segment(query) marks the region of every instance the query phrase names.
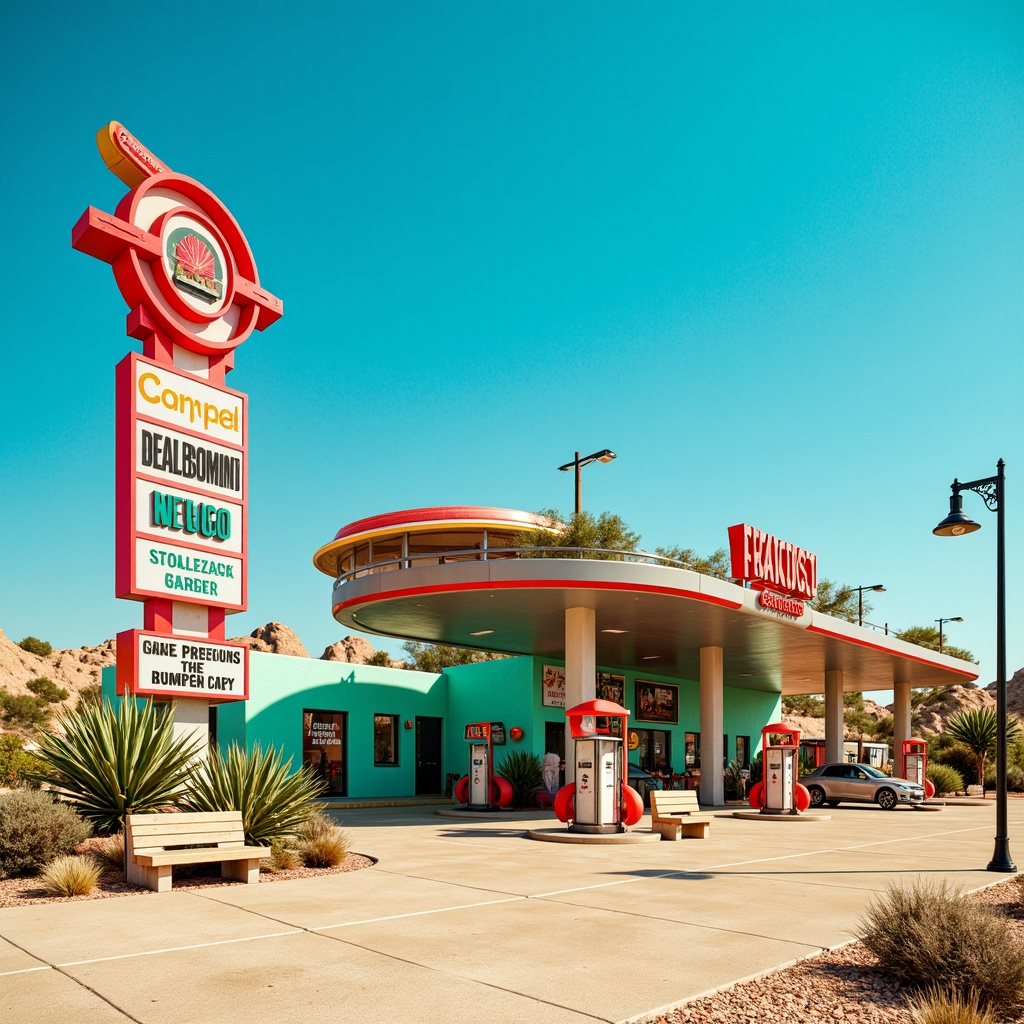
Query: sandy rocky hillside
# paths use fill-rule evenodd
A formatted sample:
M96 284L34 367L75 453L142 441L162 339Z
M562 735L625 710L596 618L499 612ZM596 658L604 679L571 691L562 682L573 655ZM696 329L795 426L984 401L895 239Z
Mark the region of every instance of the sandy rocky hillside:
M74 707L83 688L100 682L101 669L115 662L115 643L111 638L96 646L54 651L44 658L25 652L0 629L0 685L15 694L29 693L26 684L29 679L45 676L69 691L69 697L58 710ZM971 684L949 687L947 701L922 709L921 726L930 732L942 732L949 718L958 712L979 707L995 707L994 683L984 689ZM309 652L292 629L280 622L270 622L253 631L249 636L232 638L236 642L246 643L252 650L295 657L310 657ZM319 659L365 665L374 654L374 647L363 638L348 636L326 648ZM1007 685L1008 709L1024 719L1024 668L1017 671ZM812 738L824 736L824 719L785 715L786 721L801 729L804 735ZM892 712L866 698L865 707L869 714L881 718Z

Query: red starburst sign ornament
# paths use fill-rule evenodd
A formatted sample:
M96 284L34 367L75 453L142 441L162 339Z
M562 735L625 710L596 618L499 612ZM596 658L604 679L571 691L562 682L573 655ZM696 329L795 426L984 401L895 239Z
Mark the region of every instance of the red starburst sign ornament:
M172 171L115 121L99 131L98 144L109 169L132 187L111 215L89 206L72 231L72 247L111 264L120 291L130 308L127 333L144 341L146 354L155 358L175 345L231 366L231 352L256 330L262 331L283 314L282 302L261 286L252 252L235 219L216 196L196 180Z

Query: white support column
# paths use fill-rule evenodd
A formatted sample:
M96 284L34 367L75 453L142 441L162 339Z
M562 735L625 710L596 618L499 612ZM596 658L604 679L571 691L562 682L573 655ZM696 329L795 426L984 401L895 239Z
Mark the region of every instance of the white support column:
M596 614L593 608L577 607L565 610L566 707L571 708L582 702L595 699L596 695ZM574 781L574 748L567 724L565 736L565 780L567 784Z
M894 683L894 699L893 714L894 726L893 749L893 775L897 777L903 777L902 749L903 741L912 738L911 709L911 685L907 683Z
M843 761L844 722L843 683L843 672L839 670L830 670L825 672L825 760L830 763Z
M709 806L721 806L725 803L723 767L724 688L723 649L719 647L706 647L700 649L700 712L701 758L700 803Z
M209 702L204 700L186 699L174 702L173 721L173 736L176 741L185 737L191 741L199 743L199 756L204 759L208 756L209 742Z

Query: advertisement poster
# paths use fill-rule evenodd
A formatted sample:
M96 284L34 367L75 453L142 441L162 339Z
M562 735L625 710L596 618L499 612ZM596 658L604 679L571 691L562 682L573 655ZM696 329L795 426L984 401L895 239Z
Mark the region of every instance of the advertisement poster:
M678 724L679 712L679 687L675 685L636 680L637 720L665 724Z
M542 682L542 706L549 707L566 708L565 669L557 666L544 665L543 669Z

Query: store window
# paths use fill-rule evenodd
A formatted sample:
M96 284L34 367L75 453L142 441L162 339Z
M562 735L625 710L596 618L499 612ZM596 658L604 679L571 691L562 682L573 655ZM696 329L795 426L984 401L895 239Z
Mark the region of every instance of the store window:
M344 796L347 790L346 769L346 713L321 710L303 710L303 764L324 787L324 793Z
M399 762L399 716L387 714L374 714L374 766L397 766Z
M699 771L701 766L700 751L700 733L687 732L685 735L685 766L688 771L694 770Z
M750 766L750 736L736 736L736 759L741 769L748 769Z
M664 775L672 773L670 751L670 734L667 730L635 729L638 739L636 762L642 769L650 772Z

